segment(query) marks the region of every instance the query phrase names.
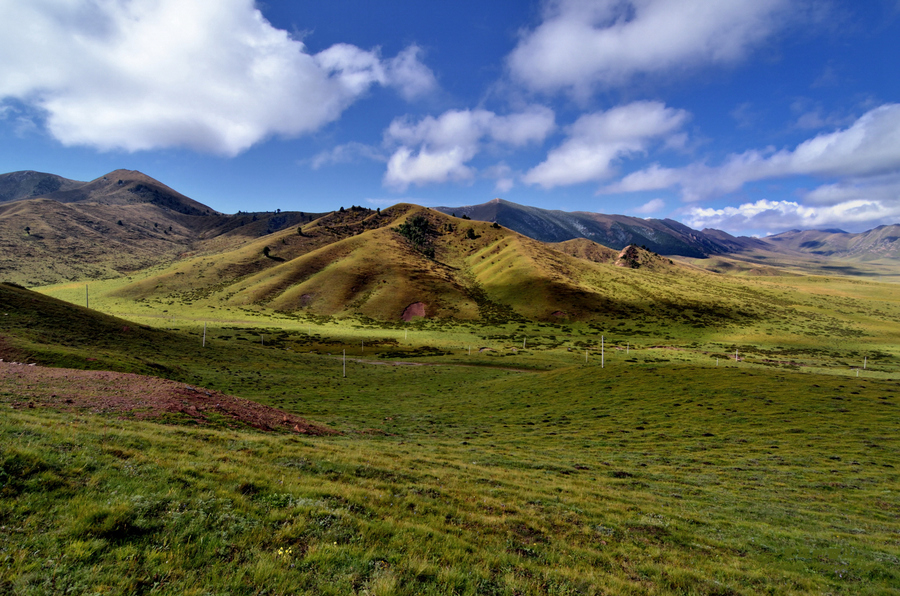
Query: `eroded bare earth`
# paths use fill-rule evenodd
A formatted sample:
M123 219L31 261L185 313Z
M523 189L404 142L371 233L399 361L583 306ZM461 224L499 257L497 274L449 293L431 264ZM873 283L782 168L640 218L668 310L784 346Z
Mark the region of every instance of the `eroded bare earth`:
M284 411L226 394L178 382L135 374L42 367L28 364L0 361L0 396L11 396L12 407L50 407L69 411L85 410L95 413L109 413L137 419L160 419L172 414L185 414L199 423L227 419L262 430L282 429L311 435L337 434L334 430L313 423Z

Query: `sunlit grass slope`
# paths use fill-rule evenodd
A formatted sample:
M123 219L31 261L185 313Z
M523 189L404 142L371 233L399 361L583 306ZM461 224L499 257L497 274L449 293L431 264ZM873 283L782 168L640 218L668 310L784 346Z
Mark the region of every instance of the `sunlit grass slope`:
M92 284L97 306L130 316L153 312L159 317L216 310L220 319L241 309L262 312L274 310L305 316L363 316L384 321L398 321L409 304L423 303L426 317L498 323L508 321L590 321L600 326L627 325L636 332L646 332L648 327L667 328L662 337L703 336L766 324L784 325L792 334L808 322L796 306L806 301L801 287L784 293L754 280L719 274L669 260L636 247L624 258L588 241L572 241L551 247L489 223L463 220L411 205L400 205L379 213L361 209L330 214L300 227L271 234L221 254L191 257L167 267L146 270L124 278ZM426 247L416 246L398 232L400 226L414 218L427 219L430 229ZM41 290L69 300L81 300L82 285L70 284Z
M81 415L3 409L0 425L0 545L7 559L0 569L0 587L15 594L38 594L56 591L123 593L464 594L897 594L900 526L898 418L899 383L747 370L656 364L603 369L593 366L544 374L431 367L410 375L395 368L396 386L311 391L312 378L301 379L310 397L322 416L350 433L341 438L323 439L162 426Z
M490 325L421 321L404 330L375 322L230 311L252 321L217 325L201 349L198 324L173 332L149 329L15 287L0 285L0 345L43 363L152 372L271 404L343 431L343 437L325 439L149 424L97 416L10 408L24 400L14 392L0 396L0 552L0 585L5 592L31 594L64 591L89 593L508 594L898 594L900 450L900 359L891 344L898 299L888 286L837 280L783 278L747 287L748 296L779 298L806 322L809 335L793 335L773 326L795 324L772 319L774 337L752 326L720 331L622 318L609 324L519 322ZM467 353L471 341L492 351ZM350 353L344 378L340 353ZM223 314L194 306L196 315ZM870 367L854 374L865 354ZM603 368L597 343L605 336ZM668 334L667 348L651 347ZM736 347L741 361L728 360Z

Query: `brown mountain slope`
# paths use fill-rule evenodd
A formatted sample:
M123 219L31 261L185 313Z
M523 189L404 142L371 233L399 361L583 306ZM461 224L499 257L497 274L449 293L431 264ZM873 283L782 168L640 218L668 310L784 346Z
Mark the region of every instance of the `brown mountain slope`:
M550 246L566 254L570 254L575 257L599 263L613 263L617 259L619 251L609 248L585 238L577 238L562 242L550 244Z
M11 199L0 203L0 279L33 286L69 281L114 277L193 254L212 253L241 246L251 240L288 227L297 226L321 215L292 212L221 214L137 171L117 170L87 183L77 182L34 172L17 172L0 176L0 192L5 191ZM32 196L41 189L50 190L42 196Z
M119 169L75 188L64 190L60 190L42 195L46 198L63 203L88 202L103 205L121 205L150 204L186 215L211 215L218 212L177 192L158 181L138 171Z
M726 253L738 248L755 244L755 239L737 238L716 230L700 232L671 219L646 219L622 215L550 210L521 205L498 198L482 204L458 207L441 207L435 208L444 213L470 217L475 220L496 222L529 237L546 242L560 242L577 238L586 238L618 250L634 244L664 255L678 255L692 257L703 257L711 254Z
M284 311L343 316L358 315L397 321L409 306L417 303L427 317L493 320L555 320L560 317L585 320L642 313L673 318L685 316L684 304L719 321L728 321L736 311L725 296L738 293L746 301L743 288L698 295L697 286L719 283L719 277L678 264L634 246L629 254L613 253L605 263L584 259L487 222L466 221L413 205L397 205L378 214L366 211L332 214L296 230L285 230L253 241L233 251L185 259L163 272L120 287L115 296L169 304L177 302L222 307L264 307ZM584 246L584 254L602 254L605 248ZM425 231L420 235L403 233L411 227ZM620 266L630 259L640 267Z
M0 279L31 285L41 285L60 281L109 277L146 267L182 253L190 243L194 233L179 221L166 218L156 207L149 205L124 205L113 209L88 203L63 204L46 199L33 199L0 205Z
M83 182L71 180L52 174L37 172L31 170L0 174L0 203L32 198L44 195L48 193L73 189L86 184Z

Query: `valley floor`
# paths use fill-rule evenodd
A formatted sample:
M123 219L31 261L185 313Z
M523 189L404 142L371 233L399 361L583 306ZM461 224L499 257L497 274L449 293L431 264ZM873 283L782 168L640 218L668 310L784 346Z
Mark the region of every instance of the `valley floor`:
M893 293L852 294L849 281L829 291L809 281L802 325L781 319L715 330L621 319L598 324L428 322L407 324L215 309L200 307L125 321L0 284L0 356L26 365L0 364L0 594L770 594L900 594L900 372ZM264 432L218 412L200 414L213 395L219 405L235 396L280 412ZM165 389L182 407L153 414L150 394ZM134 399L133 414L81 406ZM341 434L298 433L290 423L304 419ZM149 374L161 385L145 396L138 385L118 384ZM787 282L779 280L772 292L786 293Z

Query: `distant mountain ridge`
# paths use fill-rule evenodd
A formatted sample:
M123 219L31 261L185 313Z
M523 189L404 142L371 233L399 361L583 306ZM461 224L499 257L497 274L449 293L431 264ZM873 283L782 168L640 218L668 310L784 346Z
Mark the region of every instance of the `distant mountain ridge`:
M32 198L59 191L65 191L74 189L87 183L68 179L59 176L30 170L0 174L0 203Z
M297 246L323 248L341 235L330 221L336 217L343 222L344 212L327 214L292 211L223 214L138 171L116 170L86 183L32 170L0 175L0 279L33 286L72 281L116 277L159 264L177 262L199 255L217 256L253 245L258 253L267 244L291 245L304 236L304 227L324 217L316 226L315 242L305 240ZM619 252L633 245L659 255L695 259L694 264L711 272L777 275L785 272L891 277L900 282L900 225L882 226L857 235L840 230L794 230L763 239L734 236L716 229L695 230L672 219L645 219L628 216L540 209L497 199L480 205L436 208L432 213L459 216L497 224L580 260L606 265L623 261ZM365 213L366 225L386 226L386 219L372 216L376 212L353 207L347 213ZM253 266L240 275L256 273L254 267L272 264L273 259L258 260L251 250ZM643 270L665 265L669 260L639 262ZM433 223L453 227L467 225L460 219ZM384 249L370 243L366 249L378 253ZM283 259L281 246L273 246L274 254ZM386 242L394 236L387 233L380 239Z
M758 239L732 236L720 230L698 231L671 219L646 219L621 215L610 215L587 212L570 212L543 209L521 205L501 199L495 199L484 204L459 207L436 207L438 211L448 214L464 215L477 220L495 222L534 239L546 242L561 242L577 238L585 238L614 249L622 249L631 244L642 246L660 254L700 258L713 254L724 254L752 247L762 247Z
M81 182L70 180L53 175L34 172L17 172L0 175L0 203L41 197L63 203L89 202L108 205L129 205L149 203L187 215L211 215L216 211L183 195L154 179L140 172L120 169L116 170L89 182ZM5 188L10 190L3 194Z
M860 261L887 259L900 259L900 224L883 226L861 233L851 233L838 229L810 230L794 230L763 238L737 237L717 229L695 230L672 219L646 219L620 215L550 210L521 205L500 198L482 204L458 207L436 207L443 213L469 217L475 220L494 222L537 240L557 243L579 238L585 238L614 249L622 249L631 244L639 245L662 255L700 258L716 255L761 255L766 252L809 258L829 258Z
M849 233L838 229L816 230L793 230L764 238L765 243L783 250L788 250L820 257L836 257L848 259L870 260L883 259L900 259L900 224L880 226L862 233Z

